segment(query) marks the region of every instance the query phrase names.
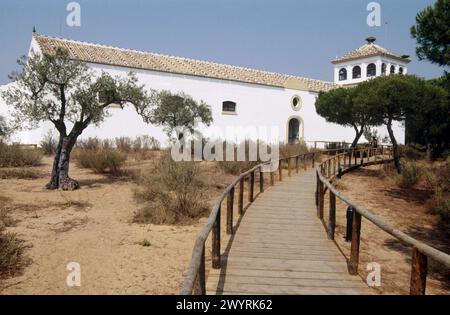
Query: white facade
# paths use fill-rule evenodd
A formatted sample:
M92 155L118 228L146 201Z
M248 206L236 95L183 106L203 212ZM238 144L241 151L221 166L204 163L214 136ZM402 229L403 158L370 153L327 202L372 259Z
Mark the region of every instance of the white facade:
M196 100L202 100L212 107L213 125L202 130L206 136L238 141L247 138L253 138L252 129L257 131L257 137L266 139L261 128L266 128L265 134L278 128L276 137L281 141L287 142L289 137L289 119L298 119L299 123L298 138L310 144L314 141L342 141L351 142L355 135L353 129L340 126L336 124L328 123L315 112L315 101L318 94L314 92L226 80L146 70L139 70L114 66L95 64L87 64L98 74L103 70L114 76L125 76L130 71L136 72L140 84L144 84L148 88L178 92L182 91L190 95ZM144 134L157 138L163 145L167 144L167 138L160 127L145 124L131 106L123 110L119 108L110 108L110 115L99 127L89 126L83 133L81 138L93 137L106 138L112 138L122 136L132 137ZM30 144L38 144L44 135L54 127L51 123L42 123L38 129L18 132L12 137L12 141ZM231 101L236 103L236 113L227 113L222 111L222 105L223 101ZM404 142L404 131L401 125L397 124L394 131L399 142ZM7 115L8 109L4 101L0 99L0 114ZM41 49L33 39L31 47L36 53ZM382 137L388 134L384 128L379 127L379 133ZM295 98L298 106L292 106Z
M392 59L388 57L375 56L373 57L363 58L356 60L345 61L334 65L334 83L341 85L353 85L365 81L370 78L367 70L368 66L372 64L375 65L375 75L371 77L376 77L384 75L397 74L407 74L407 62ZM359 67L361 71L359 76L354 76L353 70L357 67ZM345 70L346 78L344 79L340 75L340 71ZM386 70L383 72L383 68Z

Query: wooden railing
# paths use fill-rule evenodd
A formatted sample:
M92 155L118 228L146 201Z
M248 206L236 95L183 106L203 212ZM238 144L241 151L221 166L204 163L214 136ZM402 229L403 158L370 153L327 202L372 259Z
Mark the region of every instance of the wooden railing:
M270 178L269 182L272 187L275 183L276 170L272 170L267 173L264 169L270 162L260 164L241 174L229 185L215 203L206 224L201 230L197 236L194 246L191 261L185 273L184 282L179 294L184 295L192 295L190 294L202 295L206 294L205 244L210 232L212 237L211 243L212 249L212 268L217 269L221 269L221 212L222 204L226 198L226 234L234 234L233 219L233 212L234 198L236 187L238 187L238 216L244 215L244 190L245 180L248 179L248 204L252 203L255 199L254 188L255 190L255 173L259 173L259 189L260 193L264 193L264 173L269 174ZM303 154L286 158L281 158L278 162L278 175L279 181L283 181L283 168L286 167L288 172L289 177L294 170L298 173L302 163L305 170L309 164L314 168L316 158L320 157L320 152L310 152Z
M324 223L324 196L327 189L329 190L329 213L328 224L325 225L329 239L334 240L335 227L336 223L336 197L353 208L352 232L349 263L349 274L358 274L359 252L362 216L377 226L404 244L412 248L411 274L410 281L410 295L424 295L426 290L426 281L428 270L428 259L430 258L450 268L450 255L444 253L411 237L387 224L377 216L365 208L357 205L350 200L335 188L332 183L335 178L362 166L392 162L392 150L388 147L382 147L378 148L358 149L353 150L351 149L341 150L334 155L323 161L317 168L317 180L316 195L317 215Z

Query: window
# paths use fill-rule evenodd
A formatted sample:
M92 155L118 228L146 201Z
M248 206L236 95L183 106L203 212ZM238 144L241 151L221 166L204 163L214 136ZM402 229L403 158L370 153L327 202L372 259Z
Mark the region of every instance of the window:
M347 70L344 68L343 68L339 70L339 81L343 81L347 80Z
M367 66L367 77L371 77L376 76L376 65L373 63L372 63Z
M225 113L236 113L236 103L231 101L224 101L222 104L222 111Z
M302 101L300 97L301 96L295 95L291 98L291 105L292 109L296 111L300 110L302 103Z
M395 74L395 67L393 64L390 68L390 74Z
M352 77L353 79L357 79L361 78L361 70L360 66L355 66L354 68L353 66L352 74L353 72Z
M382 75L386 75L386 69L387 71L386 67L386 64L384 63L382 63L382 66L381 71Z
M399 74L403 74L404 70L401 66L399 69Z

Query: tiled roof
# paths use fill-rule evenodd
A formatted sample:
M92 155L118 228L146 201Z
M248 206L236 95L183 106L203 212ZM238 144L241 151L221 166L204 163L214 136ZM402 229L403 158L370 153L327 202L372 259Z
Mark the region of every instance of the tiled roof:
M341 57L336 58L331 62L334 64L347 61L358 59L366 57L379 56L383 56L387 57L408 63L411 61L407 58L402 58L402 57L372 42L369 42L357 49Z
M329 90L338 87L334 84L329 82L282 74L216 63L153 53L107 46L71 40L39 35L34 32L33 37L37 42L44 53L50 54L54 54L57 48L62 48L67 50L70 58L88 63L93 63L118 66L179 74L196 76L264 85L289 88L316 92Z

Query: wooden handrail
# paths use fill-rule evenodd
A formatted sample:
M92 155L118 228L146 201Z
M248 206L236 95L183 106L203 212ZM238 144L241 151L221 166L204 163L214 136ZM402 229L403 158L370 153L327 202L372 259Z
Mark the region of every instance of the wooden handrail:
M227 233L231 234L234 233L232 225L233 219L233 203L236 186L238 186L239 191L238 200L238 213L241 217L244 214L243 209L243 200L244 182L245 178L249 177L249 191L248 200L251 204L258 195L254 196L254 186L255 172L259 170L260 176L260 193L264 193L264 186L263 167L270 164L272 162L266 162L260 164L241 174L233 180L221 194L214 205L206 223L200 231L196 238L190 263L185 273L183 285L179 293L181 295L202 294L206 294L205 281L205 244L208 236L212 231L212 268L217 269L221 268L220 238L221 224L221 206L223 201L227 198ZM279 159L279 180L282 181L282 170L283 162L287 162L288 172L290 175L292 165L289 161L294 158L298 160L299 158L303 159L304 165L304 169L306 169L307 160L311 159L313 168L315 165L315 160L316 156L328 151L314 151L306 153ZM270 185L274 185L274 171L270 171Z
M425 295L427 270L427 260L430 258L450 268L450 255L449 255L413 238L383 221L382 219L365 208L356 204L334 187L332 183L336 176L344 174L362 166L386 163L392 162L392 149L384 147L377 148L361 149L357 150L347 149L347 152L333 156L325 160L316 168L317 180L316 202L318 217L323 220L323 204L325 189L329 189L330 199L329 223L327 229L329 238L334 240L335 218L335 198L337 197L353 209L352 242L351 247L349 271L352 274L357 274L358 270L361 219L365 218L382 230L394 237L401 242L413 249L411 267L410 294L415 295ZM327 173L331 163L336 163L336 159L346 158L348 155L349 161L349 166L345 169L341 169L337 172ZM355 157L354 165L351 165L352 157ZM361 158L359 165L357 161L358 154ZM372 161L370 159L371 156L376 158ZM366 155L366 160L364 163L364 155Z

